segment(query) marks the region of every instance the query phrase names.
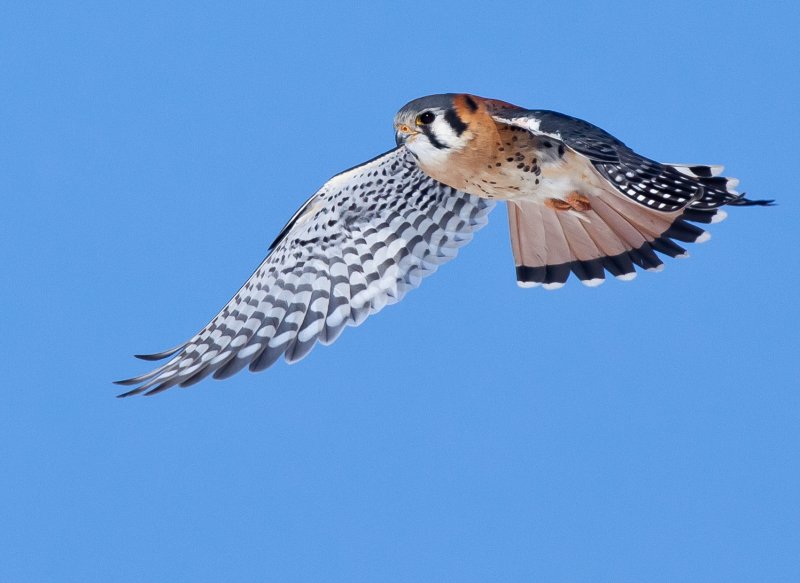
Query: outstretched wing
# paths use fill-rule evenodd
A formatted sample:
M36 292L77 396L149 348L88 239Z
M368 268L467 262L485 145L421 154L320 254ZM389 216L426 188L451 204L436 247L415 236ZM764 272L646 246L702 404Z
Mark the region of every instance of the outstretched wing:
M599 173L603 176L621 193L635 202L663 212L676 211L690 206L695 209L710 210L729 204L738 205L759 204L760 201L749 201L732 189L738 184L738 180L719 176L721 167L699 165L691 166L663 164L639 155L615 137L598 127L583 120L556 112L544 110L509 110L494 112L495 121L524 128L533 133L552 138L561 142L576 152L588 158Z
M332 178L300 208L270 247L270 253L246 283L210 323L187 342L164 353L142 357L151 361L172 356L169 361L149 373L117 383L137 386L123 395L152 394L177 385L186 387L212 374L216 378L225 378L248 366L254 372L271 366L282 354L289 363L303 358L317 342L331 344L347 325L355 326L385 306L400 300L408 290L418 286L421 279L455 256L458 248L466 244L477 230L484 226L493 203L455 190L428 177L418 167L403 146Z

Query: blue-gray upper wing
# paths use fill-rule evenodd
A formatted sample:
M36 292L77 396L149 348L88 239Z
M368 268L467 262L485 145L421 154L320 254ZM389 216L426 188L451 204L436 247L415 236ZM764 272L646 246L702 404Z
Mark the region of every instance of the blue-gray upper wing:
M730 188L735 181L717 175L714 168L700 165L690 166L663 164L640 155L606 131L583 120L549 110L509 110L496 111L493 116L496 122L522 127L533 133L551 138L589 159L598 172L621 193L638 203L660 211L671 212L691 206L696 209L715 209L726 204L746 204L745 200Z

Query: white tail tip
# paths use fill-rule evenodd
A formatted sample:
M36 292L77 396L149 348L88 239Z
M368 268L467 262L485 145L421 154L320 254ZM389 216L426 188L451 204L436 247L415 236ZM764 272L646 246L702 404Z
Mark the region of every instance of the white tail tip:
M555 282L551 283L545 283L542 287L547 290L555 290L559 289L565 285L563 282Z
M718 209L712 218L711 221L712 224L721 222L725 220L728 216L727 212Z
M581 281L582 284L588 287L596 287L604 283L606 279L602 278L592 278L594 279L582 280Z

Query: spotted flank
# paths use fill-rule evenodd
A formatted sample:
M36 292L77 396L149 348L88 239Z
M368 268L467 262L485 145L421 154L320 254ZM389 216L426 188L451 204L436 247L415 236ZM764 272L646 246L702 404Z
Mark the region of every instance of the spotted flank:
M216 317L185 344L143 359L172 358L152 372L117 383L136 387L120 396L157 393L173 386L187 387L207 377L227 378L248 365L251 371L262 371L283 356L288 363L302 359L316 343L331 344L347 326L357 326L369 316L398 301L440 265L455 257L458 249L471 240L472 234L487 223L487 215L495 203L453 190L422 173L405 149L398 149L331 179L290 221L259 268Z

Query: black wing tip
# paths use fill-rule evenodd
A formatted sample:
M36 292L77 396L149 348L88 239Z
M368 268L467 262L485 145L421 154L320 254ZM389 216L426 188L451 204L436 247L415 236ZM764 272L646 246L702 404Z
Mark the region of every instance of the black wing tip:
M187 341L180 344L171 348L158 353L148 354L135 354L134 356L135 358L147 361L153 361L162 360L169 357L173 355L182 349L186 347Z
M141 394L143 396L147 397L155 395L164 391L172 387L176 383L170 383L168 380L155 386L148 384L142 385L124 393L116 395L116 398L125 398ZM115 384L122 384L119 382L115 382Z
M141 384L142 380L138 378L131 378L129 379L117 380L111 382L115 385L122 386L126 386L139 385L123 393L116 395L116 398L125 398L139 394L147 387Z
M116 398L121 399L129 397L137 394L141 391L138 388L116 395Z
M132 378L130 379L125 379L112 381L112 385L113 384L121 386L129 386L137 383L138 381L136 379Z
M171 351L154 354L135 354L134 356L135 358L147 361L155 361L162 360L170 356L179 350L177 349Z
M733 201L727 203L732 206L778 206L774 199L762 199L756 200L748 199L743 196Z

